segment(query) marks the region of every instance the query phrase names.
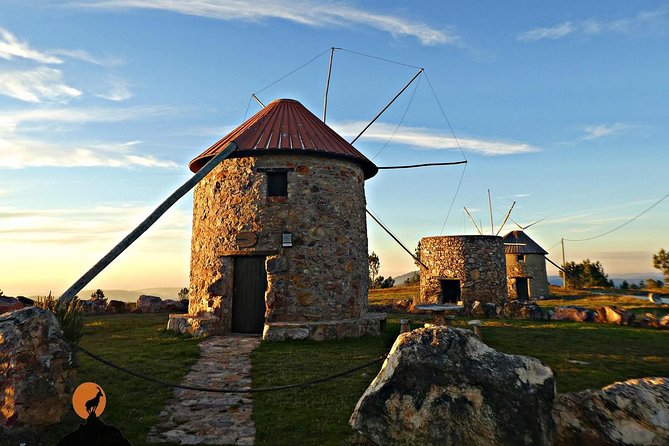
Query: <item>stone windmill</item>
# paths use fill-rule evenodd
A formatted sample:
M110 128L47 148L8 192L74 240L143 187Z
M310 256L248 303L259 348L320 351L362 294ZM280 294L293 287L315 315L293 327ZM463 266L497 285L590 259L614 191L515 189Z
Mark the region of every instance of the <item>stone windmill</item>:
M331 339L379 333L382 315L367 314L367 293L368 271L364 181L377 173L377 166L369 160L296 100L280 99L271 103L193 160L189 168L195 173L210 159L234 141L237 146L234 152L196 186L194 196L189 315L171 315L168 326L178 331L205 334L233 332L264 333L264 338L275 340L290 338Z

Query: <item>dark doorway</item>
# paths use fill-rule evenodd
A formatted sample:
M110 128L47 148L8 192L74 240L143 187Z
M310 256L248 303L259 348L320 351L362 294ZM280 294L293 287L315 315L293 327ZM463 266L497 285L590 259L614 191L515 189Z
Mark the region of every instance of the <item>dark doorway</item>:
M445 304L449 303L456 304L460 299L460 295L461 291L460 286L460 281L457 279L444 279L440 280L441 286L441 304Z
M232 322L231 326L232 332L255 334L262 333L265 320L265 294L267 283L264 257L234 257L234 286L232 306Z
M516 288L517 300L524 301L529 299L529 278L516 278Z

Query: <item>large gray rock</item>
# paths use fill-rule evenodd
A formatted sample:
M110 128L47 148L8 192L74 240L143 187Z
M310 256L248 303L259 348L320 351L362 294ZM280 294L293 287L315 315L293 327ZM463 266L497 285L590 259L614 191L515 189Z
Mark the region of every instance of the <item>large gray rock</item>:
M72 349L59 337L62 333L55 318L51 312L37 307L30 307L0 316L0 425L3 429L0 435L0 444L6 444L7 436L27 428L58 423L69 410L76 377L76 366Z
M431 445L551 445L553 437L552 405L555 394L555 379L551 369L535 358L500 353L484 344L469 330L441 327L414 330L399 336L381 370L360 399L350 419L350 425L377 445L402 444Z
M597 391L590 390L574 393L558 395L555 402L554 415L556 427L555 446L651 446L669 445L669 378L642 378L615 383Z
M162 309L162 300L160 297L148 295L140 295L137 301L137 310L142 313L159 313Z
M116 300L110 300L107 304L106 311L109 313L118 313L116 314L124 313L128 311L126 303L122 301Z

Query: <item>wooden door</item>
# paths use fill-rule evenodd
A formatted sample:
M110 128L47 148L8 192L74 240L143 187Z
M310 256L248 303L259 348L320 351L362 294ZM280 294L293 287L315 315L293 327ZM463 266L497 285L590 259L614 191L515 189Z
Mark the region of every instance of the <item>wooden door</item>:
M529 278L516 278L516 287L517 299L520 301L524 301L529 299Z
M234 286L232 308L232 332L257 334L262 333L265 320L265 293L267 285L267 279L265 267L265 257L235 257L234 262Z

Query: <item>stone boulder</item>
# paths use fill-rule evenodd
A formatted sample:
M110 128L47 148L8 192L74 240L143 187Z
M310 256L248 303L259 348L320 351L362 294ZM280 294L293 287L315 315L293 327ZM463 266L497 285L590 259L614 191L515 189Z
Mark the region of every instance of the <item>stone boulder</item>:
M658 328L665 329L669 329L669 315L664 315L658 322Z
M180 301L171 299L167 299L162 302L162 311L172 313L186 313L188 310L188 301Z
M128 310L125 302L117 300L110 300L107 305L107 307L106 311L109 313L115 313L117 314L126 313Z
M160 297L148 295L140 295L137 301L137 311L143 313L159 313L162 309L162 300Z
M74 353L69 345L58 337L63 334L53 314L47 310L33 306L0 316L0 424L2 428L0 435L0 444L8 444L13 434L21 437L22 433L38 427L59 423L71 407L71 396L74 389L76 374Z
M24 306L18 299L14 297L4 296L0 296L0 314L17 310L24 308Z
M604 306L596 309L595 322L605 323L619 325L631 325L635 319L635 314L616 306Z
M587 308L575 306L559 306L554 308L551 320L581 322L590 322L595 320L596 312Z
M497 306L493 303L487 303L478 301L474 301L469 309L465 309L465 313L472 317L477 318L494 318L498 317L497 312Z
M442 327L435 327L416 330L399 335L381 370L358 402L349 423L367 439L377 445L411 444L484 445L551 445L553 437L552 405L555 395L555 379L551 369L535 358L500 353L484 344L470 330Z
M593 390L557 395L554 408L554 418L556 426L555 446L580 446L625 445L634 446L669 445L669 378L642 378L615 383L597 391Z
M106 300L102 299L92 299L88 300L83 300L79 301L83 310L85 314L100 314L105 313L106 309Z
M507 301L502 305L497 308L497 313L499 317L509 319L524 319L539 320L543 319L543 312L540 306L533 302L526 302L515 300Z
M24 296L17 296L17 299L25 306L23 307L32 306L35 304L35 300L32 299Z

